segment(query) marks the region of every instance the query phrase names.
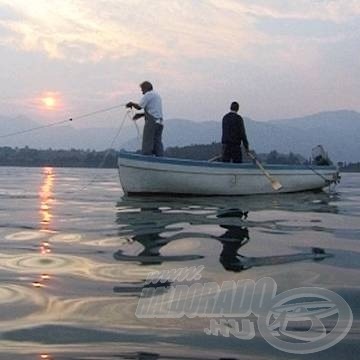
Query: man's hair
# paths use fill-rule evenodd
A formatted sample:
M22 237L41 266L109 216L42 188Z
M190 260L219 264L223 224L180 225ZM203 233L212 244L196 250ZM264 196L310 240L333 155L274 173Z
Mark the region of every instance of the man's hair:
M239 109L239 105L238 103L234 101L233 103L232 101L230 108L232 111L236 111L236 113Z
M140 84L141 89L145 91L149 91L153 90L153 88L152 84L148 81L145 81Z

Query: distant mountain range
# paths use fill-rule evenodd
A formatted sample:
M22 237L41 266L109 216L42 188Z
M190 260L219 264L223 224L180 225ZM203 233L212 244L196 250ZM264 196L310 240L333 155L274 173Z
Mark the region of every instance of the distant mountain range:
M347 110L323 112L317 114L296 118L264 121L260 122L245 118L245 123L251 148L262 153L274 150L283 153L295 152L309 158L313 146L322 144L328 152L330 157L334 161L349 161L356 162L360 161L360 113ZM136 129L131 123L124 127L114 143L113 140L118 130L114 128L88 128L76 129L70 125L64 125L40 129L32 132L6 137L4 135L37 127L43 124L22 116L12 118L0 117L1 130L0 135L0 146L22 147L27 146L39 149L68 149L72 148L102 150L109 148L112 143L114 148L118 149L123 148L130 150L140 147ZM174 146L182 146L194 144L207 144L221 141L221 121L196 122L183 119L166 119L163 139L165 147Z

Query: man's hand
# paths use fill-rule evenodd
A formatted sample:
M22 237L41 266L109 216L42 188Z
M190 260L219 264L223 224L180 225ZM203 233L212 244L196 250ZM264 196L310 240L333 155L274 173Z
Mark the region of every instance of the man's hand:
M133 120L137 120L145 115L142 113L137 113L139 114L135 114L133 117Z

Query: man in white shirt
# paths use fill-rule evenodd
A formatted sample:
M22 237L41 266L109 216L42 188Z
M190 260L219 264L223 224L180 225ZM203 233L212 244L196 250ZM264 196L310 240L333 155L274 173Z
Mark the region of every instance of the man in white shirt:
M145 123L143 131L142 148L142 155L148 155L163 156L164 151L162 141L163 124L162 101L160 96L157 92L153 91L153 87L151 83L147 81L145 81L140 84L143 96L139 103L130 102L126 104L126 107L131 108L133 107L138 110L144 109L144 113L138 113L134 115L133 120L137 120L144 116L145 118Z

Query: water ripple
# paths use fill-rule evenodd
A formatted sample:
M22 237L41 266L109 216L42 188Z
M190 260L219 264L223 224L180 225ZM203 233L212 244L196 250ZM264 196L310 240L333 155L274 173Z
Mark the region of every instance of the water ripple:
M39 239L43 238L47 236L47 234L41 231L37 231L33 230L35 231L23 231L17 232L10 234L6 235L5 238L6 240L19 241L23 241Z
M50 271L53 273L67 272L73 269L81 269L85 267L86 262L83 258L67 255L60 255L52 254L45 256L40 254L33 255L29 254L8 258L3 263L3 269L21 272L42 273L45 271Z

